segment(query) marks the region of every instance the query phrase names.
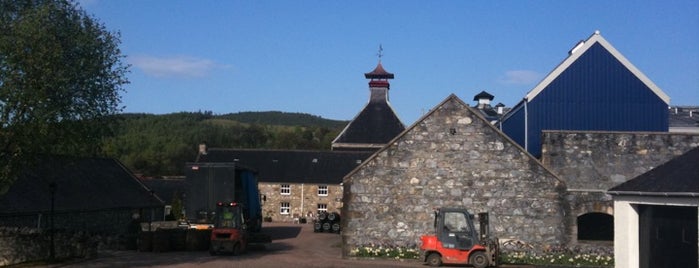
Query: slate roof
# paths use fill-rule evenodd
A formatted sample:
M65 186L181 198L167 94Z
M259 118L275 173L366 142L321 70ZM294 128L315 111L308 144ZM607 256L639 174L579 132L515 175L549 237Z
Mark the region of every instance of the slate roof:
M332 142L332 146L333 150L364 150L375 151L382 147L405 129L405 125L400 120L389 103L388 98L389 83L387 79L394 79L394 74L386 72L380 61L376 67L371 73L365 73L365 77L372 80L369 83L371 92L369 102Z
M478 102L474 106L489 122L493 122L499 120L504 113L498 115L497 108L502 106L504 111L504 104L500 103L494 107L487 103L481 103L480 100L482 99L486 99L491 102L494 98L494 96L486 91L482 91L474 96L473 100Z
M152 195L149 189L143 184L126 168L118 160L105 158L80 158L60 156L61 157L45 157L32 168L23 173L4 195L0 196L0 214L22 214L50 211L51 197L49 184L55 181L55 203L55 212L88 211L118 209L163 207L163 202L156 195Z
M365 73L365 78L370 79L393 79L395 74L387 72L383 67L380 61L375 68L375 69L368 73Z
M679 196L690 196L699 197L699 146L653 169L630 180L608 190L608 194L619 195L656 195Z
M235 162L252 168L258 171L258 182L291 183L334 184L340 184L344 176L370 156L373 152L337 151L284 150L225 149L217 148L210 148L205 155L200 155L197 162Z
M387 102L369 102L362 110L343 130L333 142L333 144L343 144L347 143L356 144L375 144L377 149L382 147L405 129L405 127Z
M186 193L186 184L184 179L142 179L141 182L154 191L155 195L161 198L165 203L170 204L174 200L175 193L179 193L179 195Z
M485 91L481 91L481 92L474 96L474 101L478 101L480 99L484 99L493 100L494 98L494 96L493 95L488 93Z

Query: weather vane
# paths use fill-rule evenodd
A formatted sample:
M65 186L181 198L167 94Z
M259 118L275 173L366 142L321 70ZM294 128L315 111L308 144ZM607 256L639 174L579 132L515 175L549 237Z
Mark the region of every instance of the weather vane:
M383 55L383 49L381 44L380 43L379 49L377 55L379 59L380 62Z

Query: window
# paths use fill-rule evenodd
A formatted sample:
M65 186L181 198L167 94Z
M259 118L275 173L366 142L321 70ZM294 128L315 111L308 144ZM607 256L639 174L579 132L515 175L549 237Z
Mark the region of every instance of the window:
M588 213L577 217L578 240L612 241L614 238L614 217L611 215L603 213Z
M446 212L444 216L444 227L446 231L451 232L470 232L470 226L469 226L466 214L459 212Z
M321 196L328 196L328 186L326 185L321 185L319 186L318 187L318 195Z
M288 202L281 202L280 207L280 214L286 215L290 214L290 203Z
M317 207L317 214L323 213L327 212L327 204L318 204Z
M280 190L281 195L290 195L291 191L291 187L290 184L281 184L281 192Z

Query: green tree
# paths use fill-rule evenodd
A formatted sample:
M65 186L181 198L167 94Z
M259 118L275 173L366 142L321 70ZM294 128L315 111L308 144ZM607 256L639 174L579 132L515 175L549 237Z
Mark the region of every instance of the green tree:
M183 218L182 209L183 211L183 200L181 199L181 195L182 194L177 191L174 192L173 198L171 202L171 212L175 219L176 220Z
M20 170L32 162L37 155L46 154L92 155L99 151L98 147L103 136L110 132L108 116L120 112L120 93L128 82L125 76L129 69L118 47L120 35L109 31L95 19L89 16L75 4L66 0L0 0L0 193L5 192Z

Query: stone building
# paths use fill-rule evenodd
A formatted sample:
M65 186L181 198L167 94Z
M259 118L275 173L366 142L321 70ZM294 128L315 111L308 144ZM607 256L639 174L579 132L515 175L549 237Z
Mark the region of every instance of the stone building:
M572 244L605 242L608 246L613 239L613 208L610 195L605 193L610 187L639 175L697 146L697 136L686 133L689 128L681 128L682 133L668 136L668 129L673 130L673 123L682 122L692 125L692 118L684 118L680 116L685 109L674 109L676 115L668 114L669 97L655 84L609 43L598 31L585 40L580 42L569 52L567 57L524 97L499 123L505 133L537 157L567 184L565 199L571 213L567 214L568 240Z
M689 133L582 131L544 131L542 137L542 158L540 162L486 120L477 109L469 107L458 98L452 95L345 177L343 235L344 255L354 248L371 243L398 246L417 246L419 235L432 232L432 209L436 207L465 207L473 213L490 212L491 233L500 239L521 241L533 245L591 245L611 248L614 235L614 207L607 189L637 176L694 148L699 147L699 135Z
M389 102L388 92L390 87L388 80L394 78L394 74L387 72L379 61L374 70L364 75L369 81L369 99L367 104L333 141L331 151L295 150L270 150L207 148L205 154L200 154L196 162L237 162L258 171L259 188L262 200L262 213L264 218L276 221L300 221L304 216L307 220L321 212L339 212L343 205L342 200L343 187L342 178L361 163L378 149L386 145L392 138L405 129Z
M649 132L573 131L542 131L542 155L541 162L565 181L567 188L564 198L568 207L567 228L568 241L572 244L594 244L611 246L614 236L614 206L612 202L612 196L607 193L607 189L636 177L699 146L699 135L691 133Z
M237 163L254 168L257 172L258 186L262 201L262 216L273 221L300 221L301 217L311 218L321 211L338 212L342 206L342 187L341 183L343 176L352 170L371 154L371 152L349 151L275 150L207 148L206 153L198 156L197 163L214 162Z
M265 200L263 204L263 214L275 221L294 221L302 217L308 218L321 212L339 212L343 206L342 197L343 191L342 178L377 150L382 147L405 128L390 104L389 99L390 79L394 79L394 74L387 72L379 61L374 70L364 75L369 81L369 100L363 108L347 125L333 141L331 147L332 151L277 151L255 150L247 152L251 155L258 155L258 157L241 156L240 161L256 159L246 163L260 171L259 184L260 192ZM245 152L238 149L238 153Z
M526 241L530 243L566 243L565 208L564 200L565 184L545 166L485 119L479 111L470 107L452 94L344 178L343 234L343 254L347 255L352 249L372 243L391 246L416 246L420 235L433 232L433 209L439 207L465 207L473 213L490 212L491 233L502 239L513 239Z

